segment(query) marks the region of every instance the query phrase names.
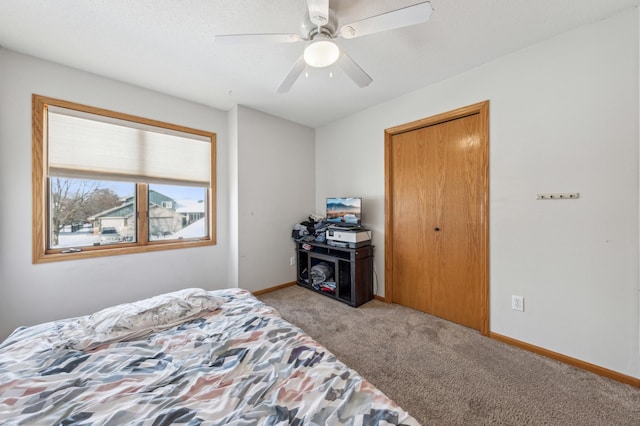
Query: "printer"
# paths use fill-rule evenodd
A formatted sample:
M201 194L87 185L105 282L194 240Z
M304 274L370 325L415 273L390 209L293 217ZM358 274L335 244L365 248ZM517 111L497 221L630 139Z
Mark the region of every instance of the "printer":
M346 226L339 224L332 224L327 228L326 235L326 240L328 245L332 245L338 247L342 247L355 248L371 244L371 231L365 229L360 226Z

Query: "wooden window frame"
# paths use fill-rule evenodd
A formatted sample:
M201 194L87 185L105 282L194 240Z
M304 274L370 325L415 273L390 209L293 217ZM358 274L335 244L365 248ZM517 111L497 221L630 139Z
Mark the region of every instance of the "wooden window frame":
M33 207L32 228L32 260L34 264L40 263L157 251L215 245L216 241L216 133L209 132L89 106L33 94L32 99L32 203ZM148 201L148 184L136 181L137 217L136 222L137 242L114 245L92 246L83 247L78 251L70 251L65 249L49 249L47 236L49 231L48 186L47 127L47 110L49 105L95 114L207 137L211 139L211 169L210 186L207 191L208 216L208 236L199 239L172 241L150 241L148 237L148 221L147 217Z

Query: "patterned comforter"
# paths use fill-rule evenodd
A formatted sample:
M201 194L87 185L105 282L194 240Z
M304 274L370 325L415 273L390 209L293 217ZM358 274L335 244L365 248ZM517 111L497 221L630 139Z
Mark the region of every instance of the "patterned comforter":
M274 309L265 305L245 290L230 289L210 292L221 303L177 325L149 327L149 332L124 333L119 340L91 341L69 338L78 335L79 330L98 330L98 326L87 321L95 317L76 318L19 328L0 344L0 424L7 425L129 425L257 425L320 425L324 424L371 425L419 424L415 420L372 385L299 329L281 318ZM122 331L121 322L110 330Z

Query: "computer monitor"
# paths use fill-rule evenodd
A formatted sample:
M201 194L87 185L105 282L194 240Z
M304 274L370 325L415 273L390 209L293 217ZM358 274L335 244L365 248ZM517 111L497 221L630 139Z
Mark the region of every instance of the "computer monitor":
M326 199L326 221L331 223L352 224L361 225L362 207L362 199L357 197L330 197Z

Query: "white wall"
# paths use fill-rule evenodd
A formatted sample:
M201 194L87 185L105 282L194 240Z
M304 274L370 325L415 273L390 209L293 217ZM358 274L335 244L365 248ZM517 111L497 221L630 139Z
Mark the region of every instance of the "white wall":
M290 236L293 225L307 218L308 214L313 212L315 191L315 133L313 129L239 105L237 109L238 139L238 256L239 286L253 291L295 281L296 277L295 268L290 265L290 257L294 255L294 244Z
M227 258L229 242L228 189L227 116L225 112L96 76L0 48L0 340L7 336L15 327L93 312L106 306L191 286L213 289L227 287ZM217 133L217 244L216 246L33 265L31 261L31 223L32 219L31 186L31 93L39 94L209 131Z
M237 287L239 279L239 256L238 237L239 231L238 202L239 198L238 187L238 110L238 106L234 106L228 113L228 119L229 139L228 143L229 159L228 163L229 173L229 185L228 189L229 193L229 237L228 268L228 277L230 282L233 283L233 287Z
M488 99L490 103L490 323L491 331L636 377L640 377L639 339L638 230L638 138L639 56L638 13L635 9L578 29L316 130L316 209L322 211L325 196L354 195L364 196L364 222L374 230L377 274L384 283L384 129ZM536 201L537 192L580 192L580 199L564 201ZM525 297L525 313L510 310L510 301L513 294ZM380 283L376 294L384 295L384 286Z

